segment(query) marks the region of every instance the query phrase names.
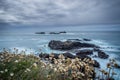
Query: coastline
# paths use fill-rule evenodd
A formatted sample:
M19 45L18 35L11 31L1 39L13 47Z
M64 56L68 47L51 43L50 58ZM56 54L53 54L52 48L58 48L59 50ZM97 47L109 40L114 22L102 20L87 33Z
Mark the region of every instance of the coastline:
M108 45L110 44L107 44L107 42L97 40L87 37L86 38L81 36L81 38L76 37L70 37L73 36L73 34L65 33L67 34L51 34L47 35L49 34L46 35L42 34L38 35L34 34L35 37L32 37L31 39L30 33L28 36L30 36L30 39L29 38L29 37L25 38L27 39L25 42L26 42L27 41L28 43L29 39L31 43L32 40L33 44L35 41L36 43L37 44L33 45L30 43L27 45L26 46L24 45L25 47L20 48L22 47L18 47L20 46L14 48L18 49L18 53L21 53L22 51L26 51L24 52L28 55L29 54L34 54L35 56L39 56L40 53L43 52L41 53L46 53L50 54L52 53L59 54L69 52L71 52L69 53L75 56L78 51L90 50L90 52L93 51L93 53L94 54L90 55L87 56L97 61L100 65L100 69L104 69L105 71L109 70L106 68L106 65L109 61L109 59L115 59L116 61L118 64L119 62L120 61L116 60L117 56L118 58L117 54L111 53L111 51L110 52L110 53L107 51L105 50L112 50L116 51L118 51L113 49L115 48ZM77 42L82 41L82 43L87 43L94 44L98 46L99 46L101 51L105 52L105 54L109 55L109 58L107 59L102 59L98 57L94 56L94 55L98 54L95 50L94 52L94 48L81 48L79 49L77 48L73 50L56 50L50 49L50 47L48 45L51 39L55 40L55 39L57 36L57 40L64 42L68 40L71 41L79 41ZM118 74L114 76L115 80L120 78L118 77L119 75L119 69L114 69L117 74L118 72ZM9 49L11 53L14 53L15 51L13 46L12 48L8 49L10 48L5 49L9 51ZM99 73L99 72L98 68L97 71L95 68L95 72L98 73ZM28 46L29 44L33 46L32 48L28 48L31 46ZM20 41L22 41L23 42L25 41L23 40L25 39L20 39L19 37ZM34 47L35 47L38 46L38 49L34 49ZM74 33L74 36L77 35L75 36L79 36L75 33ZM84 34L80 34L84 36L86 35ZM18 43L19 41L16 37L16 40L18 40ZM39 38L37 37L41 37L41 39ZM12 42L12 40L10 39L11 41L9 42ZM52 37L49 39L47 38ZM18 37L20 36L18 35L17 35ZM102 76L101 73L100 76ZM68 37L65 36L70 36ZM24 38L24 36L22 37ZM41 40L42 38L42 42ZM17 42L16 44L18 44ZM23 44L25 43L21 43ZM38 45L39 43L39 47ZM2 48L1 49L2 51Z
M2 68L0 68L0 74L1 78L5 80L8 79L16 80L16 78L29 79L33 78L31 79L53 80L84 80L82 79L90 80L105 79L105 80L109 78L109 80L117 80L112 78L114 78L113 76L118 74L115 71L113 75L113 69L111 69L112 67L116 68L118 65L114 59L112 59L107 63L106 64L106 68L108 68L108 70L101 69L101 68L93 66L96 64L94 60L89 58L83 58L85 59L75 57L75 58L70 57L70 56L71 55L67 56L63 54L57 54L57 55L53 53L49 54L44 53L39 55L39 57L34 55L35 54L30 54L26 55L25 52L21 53L11 53L7 51L5 51L0 53L0 60L1 64L0 65ZM41 69L43 70L42 73L44 75L38 77L39 74L41 74L41 72L37 72L41 70ZM19 73L19 71L22 72L21 76L18 77ZM112 73L106 71L112 70ZM36 75L31 77L31 73L32 75ZM116 66L111 66L114 64ZM49 72L50 70L50 74ZM53 75L54 73L54 77ZM58 78L59 75L59 79ZM99 74L100 73L102 74ZM26 77L28 78L25 78Z
M87 76L91 74L91 73L86 74L86 73L80 71L80 75L85 75L81 77L81 79L83 78L95 80L100 79L107 79L109 78L111 80L115 80L117 78L112 76L114 75L115 73L118 77L119 74L117 75L116 72L112 73L113 72L113 69L112 70L112 72L109 72L110 69L111 71L111 67L112 69L113 67L115 72L118 67L119 69L120 68L119 63L118 65L115 59L111 59L109 58L110 56L100 49L100 47L94 44L89 43L90 39L82 39L85 41L83 41L76 39L69 40L71 39L64 41L57 41L53 40L49 42L48 47L49 47L54 50L63 51L65 52L63 53L53 53L47 54L49 53L40 52L40 53L36 55L35 56L34 52L30 52L29 54L26 54L27 50L26 48L25 51L19 51L19 49L15 48L12 50L8 50L4 48L3 49L3 53L2 51L1 55L7 54L8 55L16 55L16 56L20 55L29 56L27 57L31 56L39 58L39 60L43 62L42 63L51 65L53 66L54 64L54 68L56 68L55 63L54 59L55 60L59 60L61 59L64 61L60 62L59 66L60 68L60 63L62 66L62 62L67 62L65 61L68 60L70 61L70 64L72 64L75 62L71 63L71 61L72 61L83 62L84 66L84 67L89 66L93 68L92 70L94 73L94 74L90 75L94 77L89 77ZM73 77L72 75L72 80L79 80L79 77L77 77L78 76L77 73L74 73L74 76L72 73ZM114 61L114 64L117 64L117 67L115 66L110 66L113 65L113 61L112 64L110 60ZM100 59L106 62L103 63L102 61L103 64L100 63L102 62L99 62ZM75 71L79 72L77 71L79 71L79 67L78 69L77 66ZM66 72L66 70L64 71L64 69L63 67L62 75L63 73L63 72L65 72ZM65 73L64 74L65 77L66 75L67 74L69 74L67 73ZM63 63L65 68L65 66L68 66L64 64L66 63ZM107 65L110 63L109 68ZM59 74L61 74L61 69L60 72ZM73 65L75 66L78 64ZM68 78L69 76L67 75L67 77ZM68 70L67 68L67 72L68 72ZM63 80L65 78L61 79ZM62 58L59 57L61 56ZM45 70L46 72L46 67ZM48 78L47 76L46 79ZM13 56L12 58L14 58ZM14 66L13 64L12 66ZM103 67L104 65L104 69ZM104 77L103 75L104 73ZM115 79L113 79L114 77ZM93 49L90 49L91 48ZM39 54L39 57L38 56ZM108 61L105 61L106 60ZM94 63L91 63L92 62ZM71 68L72 70L72 67ZM102 74L99 74L100 73ZM76 77L75 76L76 74Z

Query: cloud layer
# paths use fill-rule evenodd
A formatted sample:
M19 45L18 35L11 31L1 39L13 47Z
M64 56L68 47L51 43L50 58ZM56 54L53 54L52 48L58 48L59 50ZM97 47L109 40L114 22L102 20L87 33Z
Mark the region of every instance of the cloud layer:
M71 25L88 24L105 23L120 23L120 0L0 0L0 23L7 23L14 24L12 23L28 24L32 24L49 25Z

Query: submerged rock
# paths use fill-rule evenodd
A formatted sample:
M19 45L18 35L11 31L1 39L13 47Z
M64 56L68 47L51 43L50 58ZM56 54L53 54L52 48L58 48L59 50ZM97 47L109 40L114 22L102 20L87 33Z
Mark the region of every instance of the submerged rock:
M86 48L93 47L93 48L96 47L97 48L99 46L93 45L95 44L85 43L73 41L67 41L63 42L58 40L58 41L55 40L51 40L48 45L51 49L58 50L69 50L77 48L84 48L88 47Z
M67 41L81 41L83 40L77 39L67 39Z
M98 48L94 48L93 50L98 52L99 51L101 50Z
M104 52L100 50L98 52L98 57L104 59L106 59L110 56L108 55Z
M83 38L84 41L91 41L91 39Z

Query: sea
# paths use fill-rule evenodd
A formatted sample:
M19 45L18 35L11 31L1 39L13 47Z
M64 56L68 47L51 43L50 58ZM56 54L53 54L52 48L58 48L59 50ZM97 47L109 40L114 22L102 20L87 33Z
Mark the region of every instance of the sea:
M110 56L109 59L108 59L93 58L96 60L100 63L101 67L101 69L107 69L106 67L106 63L108 63L110 58L111 59L115 59L120 66L120 31L108 30L110 31L102 30L87 31L77 30L68 30L68 32L66 28L66 32L68 33L62 34L49 34L50 30L46 31L46 34L35 34L35 32L23 32L19 33L15 32L0 32L0 51L4 50L2 49L4 48L9 49L11 51L15 48L19 49L19 52L24 51L26 51L26 54L35 53L33 54L37 55L42 52L46 53L50 53L54 52L55 53L61 53L65 51L60 51L52 50L48 47L48 43L52 40L61 40L63 41L69 39L81 39L85 38L90 39L92 40L88 42L91 43L92 43L101 47L101 51L102 50L108 54ZM115 80L120 80L120 69L115 69L115 72L117 72L117 75L115 75ZM61 31L63 27L64 28L63 26L61 29Z

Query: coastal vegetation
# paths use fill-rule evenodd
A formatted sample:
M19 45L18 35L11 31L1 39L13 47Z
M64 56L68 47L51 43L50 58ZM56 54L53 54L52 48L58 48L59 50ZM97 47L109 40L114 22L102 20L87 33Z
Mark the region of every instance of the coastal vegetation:
M106 66L108 70L108 71L98 68L97 69L99 69L99 71L100 72L96 73L96 68L94 66L95 62L93 59L87 58L82 59L80 58L74 57L76 58L67 58L62 54L58 54L57 58L55 58L55 54L51 53L48 58L35 56L34 54L25 54L27 53L23 51L20 53L18 53L18 49L15 49L15 53L12 53L6 50L5 50L2 52L0 52L0 80L115 80L113 76L118 74L113 70L119 66L114 59L110 59L110 60ZM99 73L101 73L101 75L97 76L95 76ZM42 54L44 54L43 52Z

